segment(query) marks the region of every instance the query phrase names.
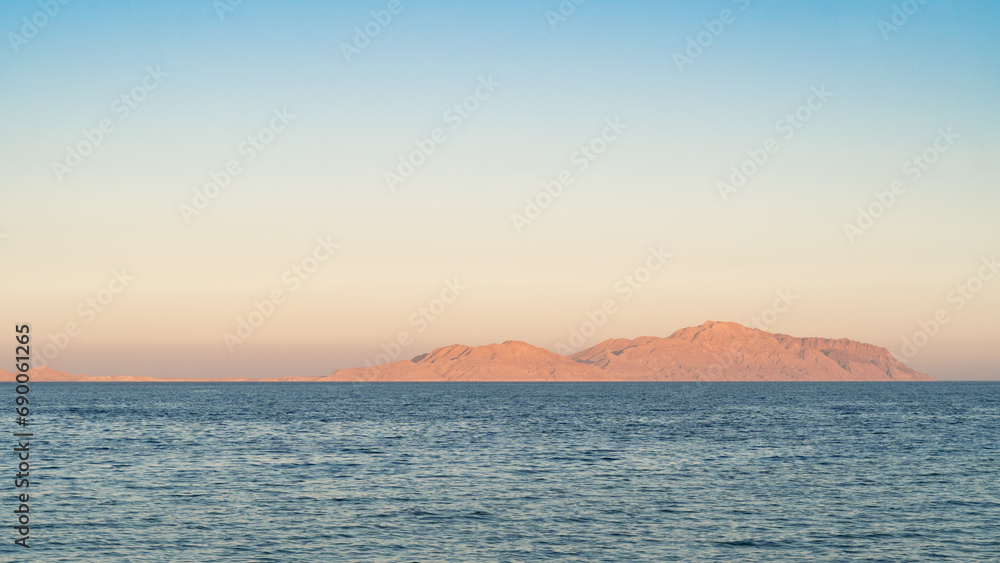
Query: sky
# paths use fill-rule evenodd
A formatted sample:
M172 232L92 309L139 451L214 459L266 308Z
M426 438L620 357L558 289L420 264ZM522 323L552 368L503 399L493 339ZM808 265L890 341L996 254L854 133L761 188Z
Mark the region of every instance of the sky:
M997 2L722 0L703 2L508 1L496 2L180 0L171 3L44 1L9 2L0 21L0 253L3 318L32 325L37 363L73 373L175 377L316 375L391 359L407 359L442 345L522 341L554 350L578 349L612 337L664 336L708 320L734 321L779 333L860 340L886 347L907 364L940 379L1000 379L1000 221L1000 43Z

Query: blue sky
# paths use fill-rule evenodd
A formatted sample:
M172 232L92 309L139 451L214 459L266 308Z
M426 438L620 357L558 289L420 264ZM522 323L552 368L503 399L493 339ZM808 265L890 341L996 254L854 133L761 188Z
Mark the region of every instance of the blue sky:
M312 375L363 363L400 330L414 330L407 319L452 276L467 280L471 290L419 336L404 357L457 341L472 345L515 338L552 349L643 260L650 245L665 245L675 258L591 339L661 335L710 319L744 322L768 308L776 291L791 287L803 297L768 330L866 340L897 351L923 320L945 307L955 317L908 363L940 377L994 377L1000 292L988 282L967 308L954 312L946 296L997 251L1000 157L1000 42L995 33L1000 7L992 2L623 2L586 1L553 28L546 16L559 2L458 3L409 1L349 63L341 50L389 2L243 2L220 19L211 0L166 3L68 2L25 43L14 38L46 3L12 2L0 17L7 44L0 54L0 170L2 189L0 260L20 273L2 279L13 313L53 332L80 318L76 306L103 288L114 268L131 267L137 280L50 361L54 368L98 374L170 375L186 367L177 357L199 357L199 374L266 375L280 368ZM327 234L342 242L342 250L232 354L222 339L269 289L282 286L281 273ZM903 173L904 162L928 149L947 127L959 139L853 244L843 230ZM565 168L575 182L522 233L510 218ZM385 174L439 127L448 137L394 194L386 185ZM242 171L204 211L187 223L178 209L234 158ZM781 146L732 198L720 199L718 185L770 137ZM60 182L51 167L105 118L115 129ZM628 127L585 172L574 169L573 154L601 134L607 119L618 119ZM276 109L296 116L252 162L242 162L241 143L269 125ZM455 130L442 117L489 77L500 86ZM833 93L788 140L775 130L780 119L807 103L814 87ZM124 119L112 109L113 100L141 85L150 67L165 76ZM674 58L726 11L731 20L681 72ZM879 26L903 6L920 8L886 38Z

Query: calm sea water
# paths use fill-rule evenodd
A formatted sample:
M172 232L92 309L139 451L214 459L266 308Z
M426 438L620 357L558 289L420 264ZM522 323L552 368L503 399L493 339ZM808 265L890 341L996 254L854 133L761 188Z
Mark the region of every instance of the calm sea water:
M12 545L12 479L3 494L1 561L102 562L546 561L1000 561L1000 383L864 384L673 384L33 384L34 428L31 487L33 523L30 556ZM13 474L11 447L7 445L3 473Z

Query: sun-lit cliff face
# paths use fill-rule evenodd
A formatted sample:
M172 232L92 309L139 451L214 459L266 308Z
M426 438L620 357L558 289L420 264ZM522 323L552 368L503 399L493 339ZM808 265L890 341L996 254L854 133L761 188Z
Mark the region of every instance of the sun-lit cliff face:
M846 339L800 338L753 329L735 323L708 322L700 326L682 329L665 338L653 337L608 340L568 357L518 341L472 347L457 344L439 348L409 360L386 363L375 367L342 369L321 377L284 377L260 381L581 381L929 381L931 377L908 368L884 348ZM108 382L175 381L132 376L102 376L71 375L46 368L31 370L32 381L104 381ZM0 370L0 380L12 382L14 375ZM199 381L248 381L245 377Z
M735 323L709 322L700 326L683 329L666 338L644 337L633 340L609 340L571 356L574 360L594 365L624 380L719 381L839 381L843 380L894 381L931 380L930 376L912 370L897 360L886 349L845 339L799 338L752 329Z

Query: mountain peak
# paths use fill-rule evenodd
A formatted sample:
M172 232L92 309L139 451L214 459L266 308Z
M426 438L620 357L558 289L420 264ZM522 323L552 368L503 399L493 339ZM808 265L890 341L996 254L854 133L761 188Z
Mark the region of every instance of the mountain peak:
M667 338L644 337L633 340L610 340L571 356L576 361L631 378L645 380L784 381L820 381L843 380L871 381L888 380L930 380L930 376L911 370L884 348L845 339L799 338L749 328L738 323L710 321L698 326L680 329Z
M739 337L750 337L756 330L734 322L714 321L708 321L699 326L683 328L672 334L669 338L690 341L694 341L698 339L717 339L721 338L728 339Z

